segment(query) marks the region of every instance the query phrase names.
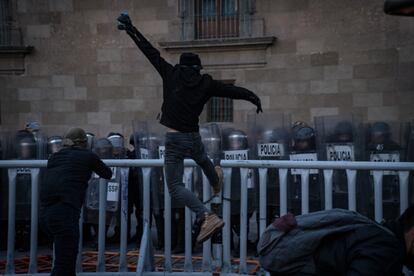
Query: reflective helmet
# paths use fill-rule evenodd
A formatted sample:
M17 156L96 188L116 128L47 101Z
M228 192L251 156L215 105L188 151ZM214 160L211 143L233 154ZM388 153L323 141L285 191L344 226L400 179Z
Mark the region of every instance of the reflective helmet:
M353 128L352 124L348 121L341 121L335 126L334 133L334 142L352 142L353 138Z
M47 145L47 149L48 155L50 155L59 151L63 146L63 140L62 136L52 136L48 138Z
M225 138L227 140L226 142L226 146L227 146L226 150L243 150L248 148L248 141L247 136L243 131L239 130L231 130Z
M106 138L101 138L95 141L94 151L100 158L105 159L110 159L114 156L112 155L113 151L113 147L110 141Z

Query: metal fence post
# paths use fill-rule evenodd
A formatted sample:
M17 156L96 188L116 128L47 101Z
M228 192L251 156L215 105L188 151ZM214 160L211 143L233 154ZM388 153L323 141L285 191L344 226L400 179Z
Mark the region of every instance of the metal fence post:
M105 252L106 224L106 218L107 184L107 180L100 178L99 181L99 216L98 239L98 249L97 268L97 272L105 272Z
M241 199L240 222L240 274L247 274L247 239L248 207L248 190L247 185L248 169L244 168L240 168L241 188Z
M204 272L209 271L207 272L211 271L212 267L211 260L211 239L209 239L203 243L203 255L202 268ZM210 198L211 194L211 190L209 182L207 178L203 172L203 201L207 201ZM207 209L211 210L211 205L212 204L208 203L206 205Z
M374 185L375 205L375 219L377 222L381 222L383 218L383 212L382 197L383 199L382 185L383 171L375 171L373 173L374 181Z
M400 190L400 212L401 214L408 208L409 204L409 171L399 171L398 176L399 174Z
M165 229L164 236L164 247L165 267L165 271L169 274L172 270L171 249L171 237L172 239L171 232L171 215L172 217L171 210L171 199L166 180L164 177L164 215L165 219L164 224ZM166 175L165 172L165 168L164 171L164 176Z
M347 169L346 172L347 176L348 190L348 209L352 211L356 211L357 210L356 195L356 179L357 171L355 170L351 170Z
M8 172L9 187L8 218L8 231L7 254L7 260L5 272L7 274L14 274L15 270L14 261L15 237L15 224L16 202L16 183L17 169L9 169Z
M260 190L259 211L259 236L261 236L265 230L266 229L267 219L267 208L266 210L267 202L267 177L268 169L266 168L260 168L259 171L259 178L260 184L259 182L260 187L259 192Z
M229 273L231 270L231 240L230 242L231 236L231 200L230 202L231 194L231 182L232 168L224 168L223 171L224 182L223 191L223 219L225 223L223 230L223 264L222 271L225 273Z
M333 170L329 169L324 169L326 170L323 170L324 179L325 195L325 210L329 210L332 209L333 205L333 194L332 196L333 190L332 192L333 184Z
M288 169L279 169L279 173L280 193L280 216L285 215L287 212L287 177Z
M38 243L38 218L39 208L38 210L39 204L39 169L31 169L31 201L32 199L31 206L31 224L30 247L30 254L29 273L37 273L37 255L38 247L37 249Z
M191 272L193 271L192 262L192 214L191 210L187 207L185 207L185 258L184 271L187 272ZM184 180L185 186L188 190L192 191L192 182L193 168L191 167L186 167L184 170Z
M309 213L309 170L303 169L301 171L301 208L302 214L306 214Z
M150 177L152 169L148 167L144 167L142 168L143 178L143 194L144 220L144 228L145 226L145 222L151 222L150 215ZM153 257L153 251L151 235L151 230L150 232L151 227L152 226L148 225L149 230L148 231L148 240L146 250L148 251L144 260L144 271L152 271L154 266ZM144 229L143 233L146 230ZM142 253L141 251L140 254Z
M127 241L128 231L127 227L128 221L128 180L129 168L119 168L120 173L121 177L121 206L120 215L121 219L120 250L120 262L119 267L120 272L124 272L128 271L127 254Z

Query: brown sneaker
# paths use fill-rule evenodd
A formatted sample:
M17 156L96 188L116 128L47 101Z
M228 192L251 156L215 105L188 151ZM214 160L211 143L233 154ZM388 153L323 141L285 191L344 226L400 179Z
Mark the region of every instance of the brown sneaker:
M206 213L205 216L203 223L202 223L200 232L197 238L197 243L202 243L210 238L224 227L224 221L221 219L215 214L214 213L210 214Z
M223 180L223 170L220 166L216 166L215 169L216 172L218 176L218 180L219 179L217 183L211 185L213 189L214 194L219 194L222 188Z

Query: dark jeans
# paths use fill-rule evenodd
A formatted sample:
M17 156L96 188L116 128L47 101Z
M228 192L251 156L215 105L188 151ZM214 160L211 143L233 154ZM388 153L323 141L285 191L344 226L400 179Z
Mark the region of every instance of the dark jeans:
M195 194L185 188L183 181L184 167L184 158L192 158L201 168L211 184L218 182L218 177L213 164L207 156L199 133L168 132L166 135L165 148L165 165L166 179L171 198L179 204L183 204L195 212L198 218L202 218L204 213L209 212L202 202L197 198Z
M51 276L75 276L76 262L78 252L79 234L79 223L80 211L64 203L57 203L43 208L41 208L40 217L40 225L42 229L53 241L55 248L55 256L54 265Z

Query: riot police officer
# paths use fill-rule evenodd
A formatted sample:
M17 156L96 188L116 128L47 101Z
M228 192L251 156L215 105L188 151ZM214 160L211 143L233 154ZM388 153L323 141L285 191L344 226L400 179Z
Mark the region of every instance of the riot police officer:
M368 125L368 134L367 157L368 160L374 162L396 162L403 161L402 151L402 147L393 140L393 134L389 124L385 122L376 122L371 125ZM399 214L399 177L397 172L391 171L384 171L382 180L383 182L383 199L384 211L383 215L386 220L395 219ZM370 176L371 188L373 191L373 177L371 171ZM371 197L371 205L373 206L375 198Z
M314 129L303 122L296 122L292 128L292 150L289 156L291 161L317 161L317 156L315 138L315 133ZM318 170L313 169L309 171L309 211L311 212L316 211L321 209L320 183ZM290 198L292 201L293 214L301 214L301 201L302 195L301 186L302 180L301 178L302 170L298 169L291 169L291 181L292 181Z

